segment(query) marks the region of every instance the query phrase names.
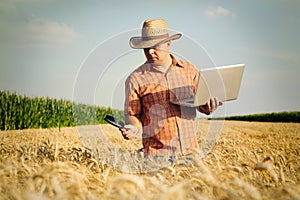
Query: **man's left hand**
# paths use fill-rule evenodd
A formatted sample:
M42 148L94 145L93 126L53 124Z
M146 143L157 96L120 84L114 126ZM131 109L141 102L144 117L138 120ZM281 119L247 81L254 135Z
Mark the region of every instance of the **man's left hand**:
M203 106L199 106L199 111L202 113L206 113L204 114L208 115L215 111L218 107L219 106L223 105L223 103L219 101L217 97L212 97L214 98L211 98L209 102L208 102L204 105Z

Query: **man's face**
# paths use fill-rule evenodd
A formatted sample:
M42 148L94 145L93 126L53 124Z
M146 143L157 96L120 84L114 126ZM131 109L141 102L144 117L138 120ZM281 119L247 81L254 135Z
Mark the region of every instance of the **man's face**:
M161 63L166 59L169 58L170 50L170 42L166 42L166 43L161 44L157 46L150 48L148 48L144 49L144 53L146 57L148 62L151 63L159 65Z

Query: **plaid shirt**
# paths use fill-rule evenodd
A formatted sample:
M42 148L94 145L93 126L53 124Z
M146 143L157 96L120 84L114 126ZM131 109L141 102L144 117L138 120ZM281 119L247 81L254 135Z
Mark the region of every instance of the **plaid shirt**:
M172 64L166 72L159 71L150 64L146 62L135 70L131 74L127 79L125 85L125 90L126 98L124 108L124 113L128 115L133 115L139 118L143 127L142 143L143 143L145 155L158 156L165 156L184 155L192 153L200 148L196 136L196 125L195 121L196 115L196 108L191 108L183 107L170 103L170 100L174 100L184 98L193 97L196 90L199 74L199 70L190 63L178 60L172 55Z

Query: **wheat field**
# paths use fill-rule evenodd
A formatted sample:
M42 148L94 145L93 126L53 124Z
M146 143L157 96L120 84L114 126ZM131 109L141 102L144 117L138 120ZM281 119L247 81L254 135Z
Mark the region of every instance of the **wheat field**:
M109 125L98 125L56 129L31 129L0 132L0 199L26 199L30 200L41 199L168 199L256 199L300 199L300 123L273 123L226 121L222 126L222 132L218 137L214 146L202 157L194 157L187 163L179 159L174 163L153 168L143 165L138 161L145 162L141 153L137 150L141 148L140 139L129 141L123 139L117 129ZM198 136L201 144L204 140L205 135L214 122L207 120L200 120Z

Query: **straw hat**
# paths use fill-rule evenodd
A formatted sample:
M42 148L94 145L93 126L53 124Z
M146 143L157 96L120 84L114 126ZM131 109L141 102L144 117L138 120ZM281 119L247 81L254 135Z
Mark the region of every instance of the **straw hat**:
M151 20L145 20L142 29L142 36L140 37L132 37L129 42L130 46L135 49L141 49L153 47L168 41L173 40L179 39L182 35L179 33L169 36L167 27L165 21L162 19L155 19Z

